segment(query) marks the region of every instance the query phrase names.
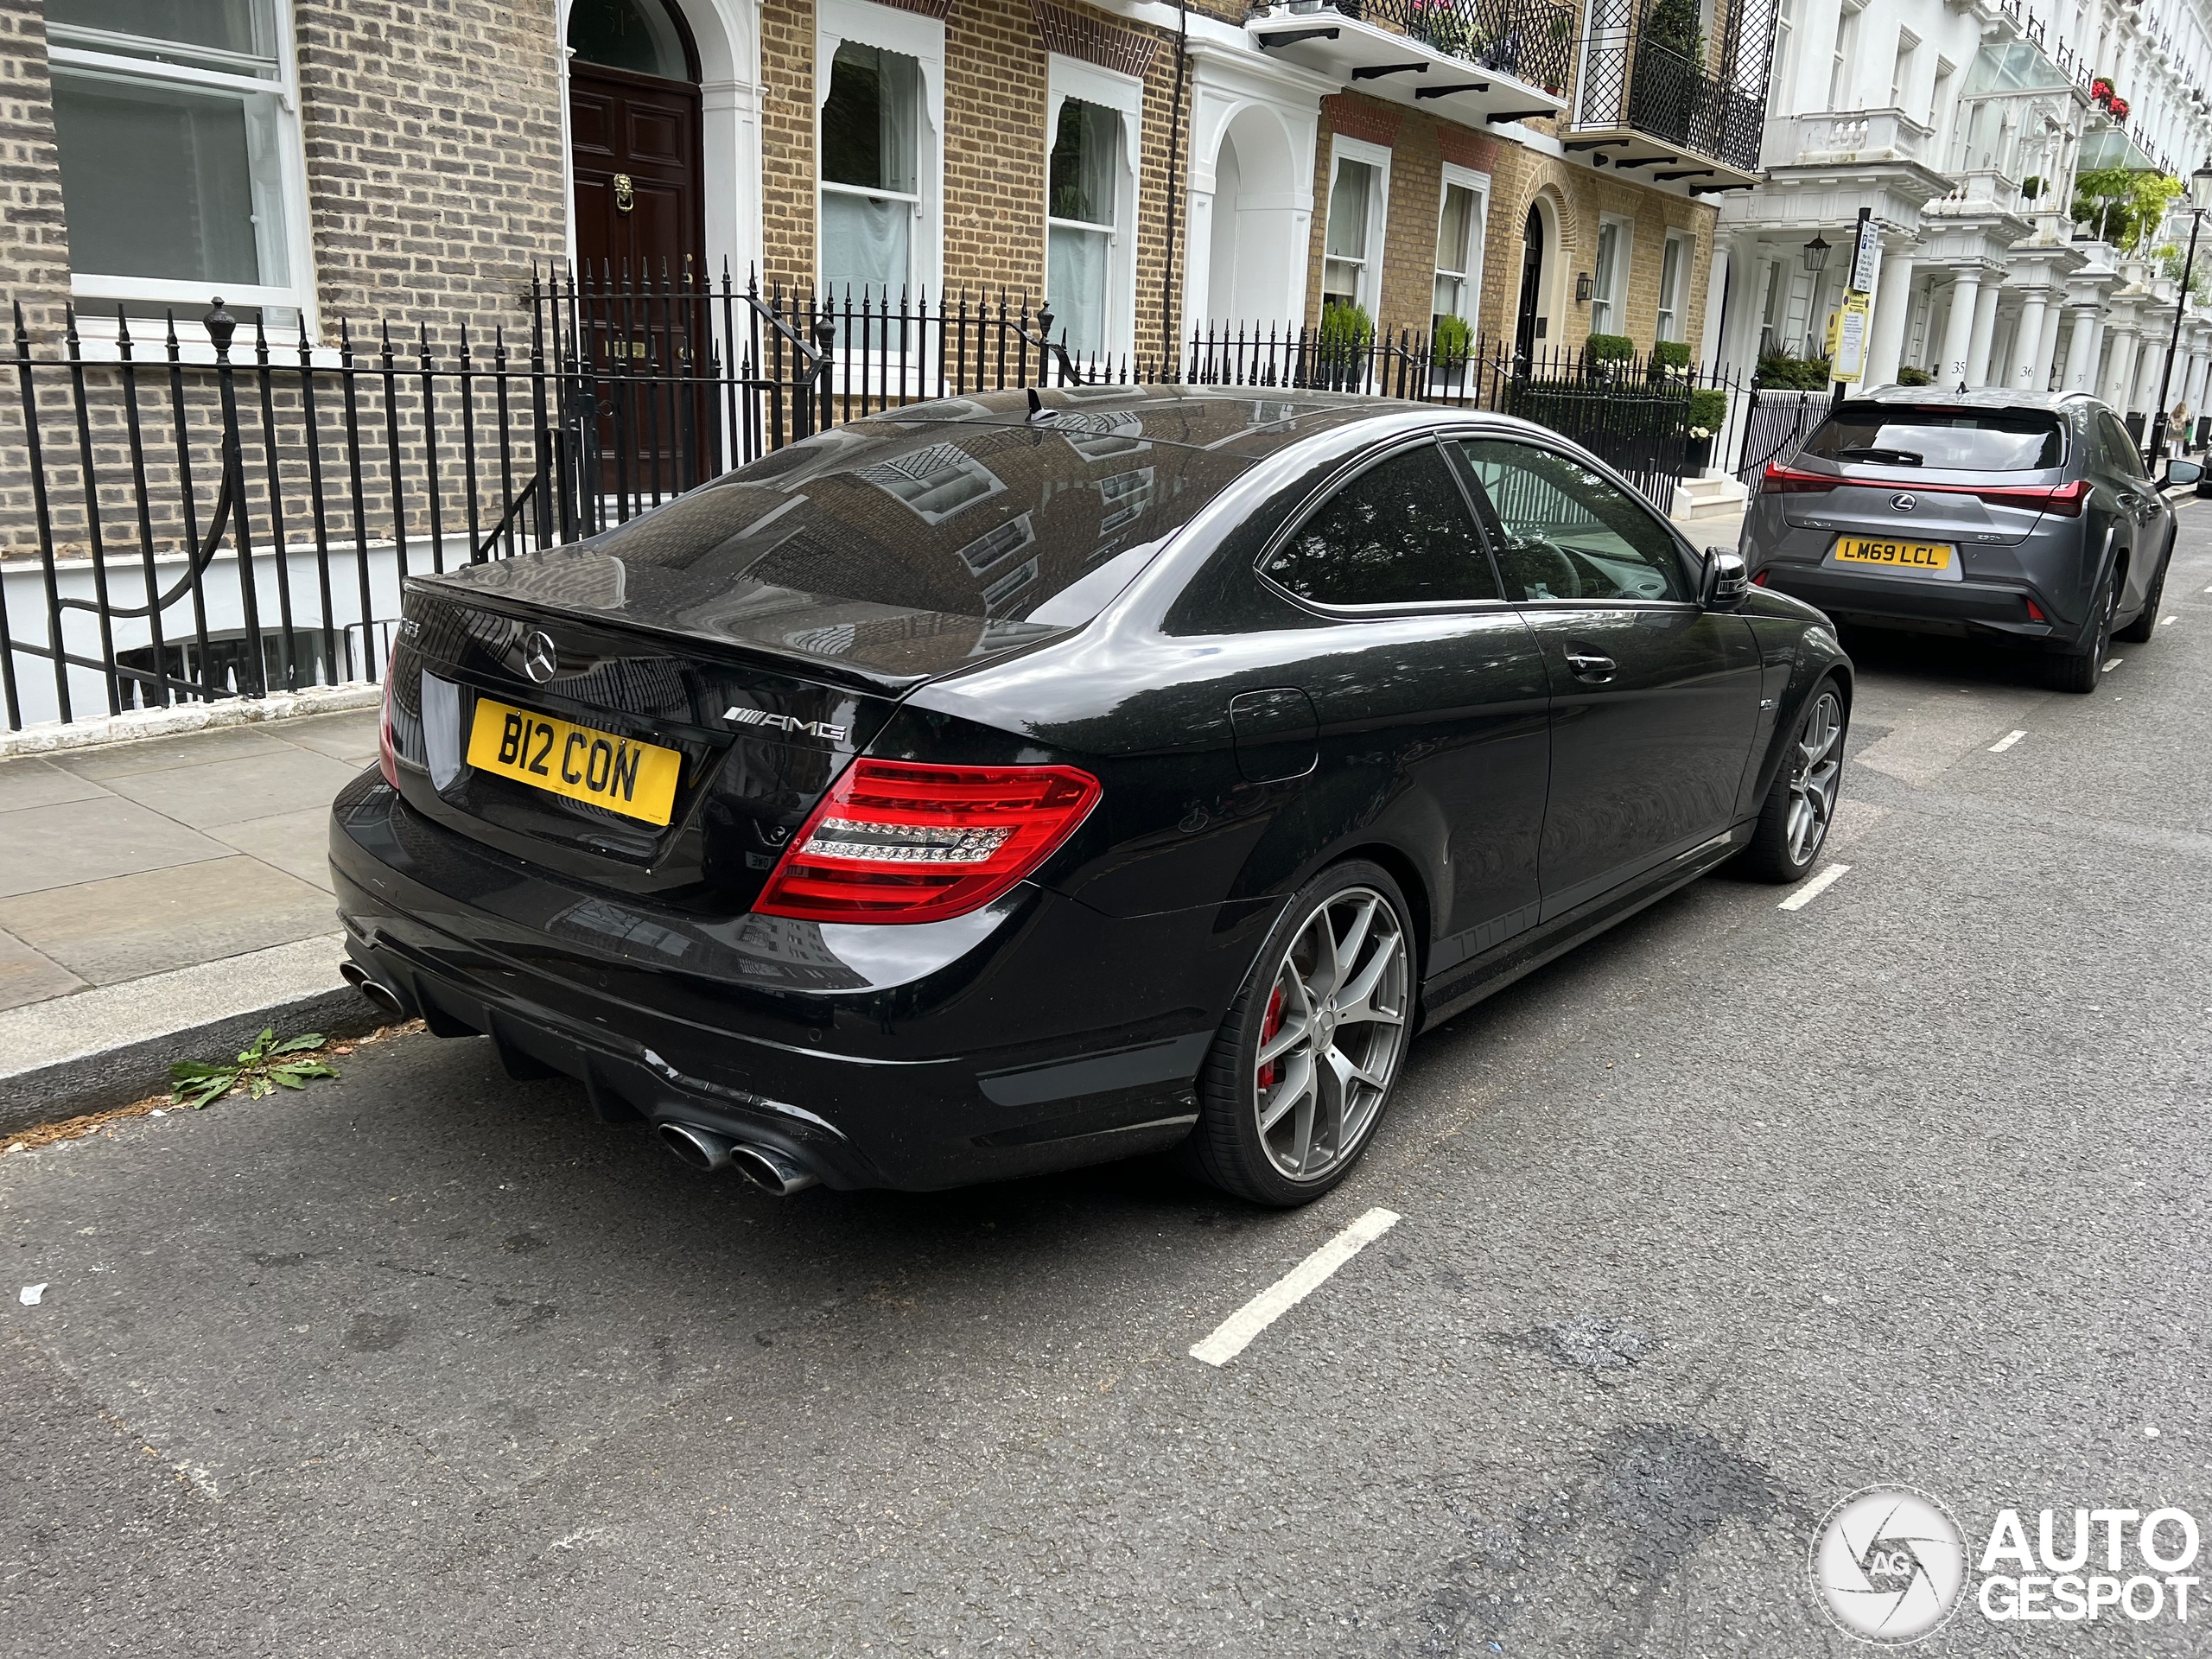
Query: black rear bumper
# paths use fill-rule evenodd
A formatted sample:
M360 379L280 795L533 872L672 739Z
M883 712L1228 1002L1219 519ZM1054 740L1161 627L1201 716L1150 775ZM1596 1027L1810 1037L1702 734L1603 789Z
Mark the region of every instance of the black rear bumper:
M1027 885L987 910L941 925L844 929L761 917L709 917L570 883L429 822L406 806L372 770L341 792L333 808L330 859L351 956L442 1035L488 1034L512 1073L577 1079L605 1117L690 1122L785 1152L832 1186L934 1189L1100 1162L1174 1145L1195 1121L1194 1077L1276 907L1264 902L1115 919L1061 895Z
M1763 567L1764 586L1811 603L1840 624L1973 638L2029 651L2072 651L2081 648L2078 629L2031 619L2027 606L2032 595L2024 586L1837 571L1828 567L1777 561ZM2050 600L2038 598L2047 616L2059 613Z

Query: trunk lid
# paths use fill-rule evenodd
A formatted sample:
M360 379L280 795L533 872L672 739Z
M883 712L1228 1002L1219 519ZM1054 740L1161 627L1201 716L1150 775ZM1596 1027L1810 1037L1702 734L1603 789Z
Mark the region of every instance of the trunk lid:
M849 760L872 740L906 692L936 674L1057 630L741 584L709 602L669 607L639 591L636 567L579 550L410 582L393 655L393 724L404 794L410 805L449 828L534 863L625 892L648 892L732 915L747 910L787 842ZM674 761L646 760L674 773L663 824L650 799L632 798L623 810L559 791L556 775L599 773L613 801L650 749L672 752ZM497 736L512 709L537 739L516 758L543 781L527 781L472 744L481 718Z

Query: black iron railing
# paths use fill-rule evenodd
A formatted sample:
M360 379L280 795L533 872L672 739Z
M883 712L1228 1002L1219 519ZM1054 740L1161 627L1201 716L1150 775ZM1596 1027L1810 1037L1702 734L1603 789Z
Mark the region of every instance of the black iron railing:
M1669 147L1749 174L1758 168L1765 111L1765 64L1771 49L1770 27L1753 21L1751 29L1769 30L1755 47L1746 41L1741 30L1760 9L1746 4L1732 12L1718 69L1691 58L1674 41L1656 37L1649 29L1648 7L1635 0L1592 0L1590 33L1584 44L1573 124L1580 130L1628 130Z
M1312 327L1198 329L1172 361L1074 353L1048 312L1004 296L898 300L611 277L539 280L522 338L433 340L380 327L365 339L341 324L331 346L277 341L215 306L194 329L118 315L99 327L70 314L57 337L35 341L17 307L13 348L17 397L0 406L0 696L9 727L378 678L405 578L589 537L735 467L846 421L920 402L1021 386L1166 382L1397 397L1526 415L1589 445L1662 506L1707 448L1734 455L1735 387L1693 374L1675 346L1649 359L1598 360L1571 350L1516 353L1507 340L1383 327L1351 343Z

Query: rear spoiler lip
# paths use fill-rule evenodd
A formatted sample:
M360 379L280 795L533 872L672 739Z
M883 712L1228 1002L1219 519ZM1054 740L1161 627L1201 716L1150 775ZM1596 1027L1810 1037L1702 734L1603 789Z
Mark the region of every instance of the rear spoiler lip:
M455 580L461 571L408 576L402 594L415 591L519 619L543 616L675 645L709 658L748 667L765 668L803 678L901 700L920 686L994 660L996 657L1063 635L1070 629L1044 629L1030 639L1008 639L1003 650L963 660L956 666L926 672L899 674L867 668L847 659L824 657L751 639L662 625L645 618L613 615L603 611L516 597ZM986 619L958 618L981 626Z

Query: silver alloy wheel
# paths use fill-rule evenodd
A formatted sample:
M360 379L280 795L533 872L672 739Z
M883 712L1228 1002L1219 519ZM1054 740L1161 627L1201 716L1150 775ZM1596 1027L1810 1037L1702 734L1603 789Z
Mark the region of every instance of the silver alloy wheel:
M1405 1047L1409 995L1409 951L1396 912L1384 894L1363 885L1332 895L1300 929L1279 963L1268 992L1253 1077L1253 1103L1261 1142L1275 1170L1294 1181L1313 1181L1329 1173L1362 1144L1389 1090Z
M1824 690L1819 695L1800 732L1789 782L1791 798L1787 819L1787 846L1793 864L1802 867L1810 863L1823 842L1834 811L1842 756L1840 752L1843 728L1840 699L1833 690Z

